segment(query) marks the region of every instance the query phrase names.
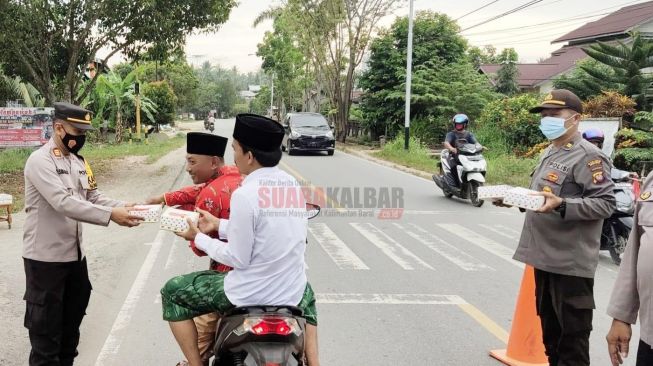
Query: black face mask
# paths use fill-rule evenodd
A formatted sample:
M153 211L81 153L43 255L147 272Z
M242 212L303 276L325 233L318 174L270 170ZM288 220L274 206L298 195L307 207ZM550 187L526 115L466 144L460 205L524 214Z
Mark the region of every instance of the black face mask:
M84 144L86 139L86 135L81 135L77 136L71 135L66 132L64 138L63 136L62 141L65 147L73 154L77 154L82 148ZM76 142L75 143L73 147L70 147L69 144L72 141Z

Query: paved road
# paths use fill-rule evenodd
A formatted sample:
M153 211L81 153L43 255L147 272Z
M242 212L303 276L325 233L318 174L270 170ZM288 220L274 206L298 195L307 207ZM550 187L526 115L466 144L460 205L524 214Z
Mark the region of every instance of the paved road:
M323 189L338 188L339 194L333 203L344 203L348 198L341 192L356 188L399 188L403 193L405 212L400 220L383 220L362 215L338 216L338 210L326 210L322 216L311 221L307 259L309 278L318 295L321 356L324 365L500 365L488 356L488 350L505 347L523 268L521 264L511 260L524 217L517 210L501 209L490 206L475 208L468 203L444 198L432 182L336 151L334 156L283 156L282 167L300 179ZM167 279L177 274L204 269L209 265L207 259L194 257L180 240L151 226L146 226L133 235L133 253L110 265L122 268L116 281L96 281L94 297L82 330L79 365L172 365L182 357L166 325L161 319L159 289ZM597 308L591 344L592 365L608 365L604 338L610 321L605 314L606 303L618 268L603 254L596 279ZM230 137L234 121L224 120L216 124L216 133ZM188 178L183 174L174 185L189 184ZM233 162L228 148L227 162ZM635 365L632 356L627 365ZM101 271L96 264L92 272Z

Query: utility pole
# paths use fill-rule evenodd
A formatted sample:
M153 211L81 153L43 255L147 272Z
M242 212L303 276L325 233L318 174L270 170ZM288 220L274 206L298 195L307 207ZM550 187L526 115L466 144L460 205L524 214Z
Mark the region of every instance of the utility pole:
M141 142L140 141L141 139L140 106L140 91L139 84L138 80L135 84L135 93L136 115L136 131L137 141Z
M275 75L273 72L271 80L271 95L270 114L272 119L274 119L274 102L273 104L274 96L274 79Z
M411 98L412 76L412 64L413 42L413 21L414 1L410 0L409 21L408 33L407 54L407 64L406 83L405 118L405 150L409 150L410 130L410 112Z

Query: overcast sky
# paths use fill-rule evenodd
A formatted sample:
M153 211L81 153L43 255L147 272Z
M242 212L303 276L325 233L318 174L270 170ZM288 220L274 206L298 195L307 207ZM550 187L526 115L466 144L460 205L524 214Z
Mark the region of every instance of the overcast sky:
M522 62L535 62L539 59L547 56L563 44L550 44L552 40L590 21L601 18L597 14L615 11L624 6L645 2L646 1L608 0L541 0L540 2L523 10L469 30L462 32L472 45L492 44L499 50L508 47L515 47ZM271 20L255 28L251 27L256 16L276 2L261 0L240 0L240 5L232 10L229 21L225 23L219 32L206 35L192 35L187 40L186 52L190 63L198 65L206 60L227 67L237 66L240 71L255 71L261 66L261 60L255 56L257 45L262 39L265 32L271 29ZM472 26L529 2L528 0L467 0L461 1L415 0L415 10L430 10L444 13L455 19L475 9L491 3L485 8L458 21L462 29ZM406 16L408 12L408 1L406 5L392 16L387 17L383 22L384 27L390 25L396 16ZM584 16L586 18L561 22L559 20ZM516 30L504 30L507 28L524 27L529 27Z

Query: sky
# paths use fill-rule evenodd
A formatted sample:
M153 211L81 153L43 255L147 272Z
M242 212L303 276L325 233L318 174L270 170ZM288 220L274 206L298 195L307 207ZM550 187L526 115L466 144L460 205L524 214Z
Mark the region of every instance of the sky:
M481 10L457 20L462 30L461 34L466 37L471 45L483 46L489 43L499 50L509 47L514 47L519 55L520 62L535 62L539 59L548 57L551 52L559 48L565 44L551 44L552 40L586 23L604 16L599 14L616 11L621 7L641 3L646 1L610 0L541 0L528 8L477 27L473 26L529 2L528 0L462 0L458 1L414 0L415 11L428 10L444 13L455 19L483 6L490 4ZM257 15L271 6L276 1L254 0L241 0L239 5L232 10L229 20L217 33L192 35L187 38L186 52L189 62L197 66L206 61L229 68L235 66L244 73L260 69L261 61L256 55L257 45L263 38L265 32L271 29L271 21L265 22L255 29L252 24ZM388 27L397 16L408 16L408 0L405 5L392 15L387 17L381 22L381 26ZM578 18L574 20L560 21L570 18ZM523 27L519 29L505 29Z

